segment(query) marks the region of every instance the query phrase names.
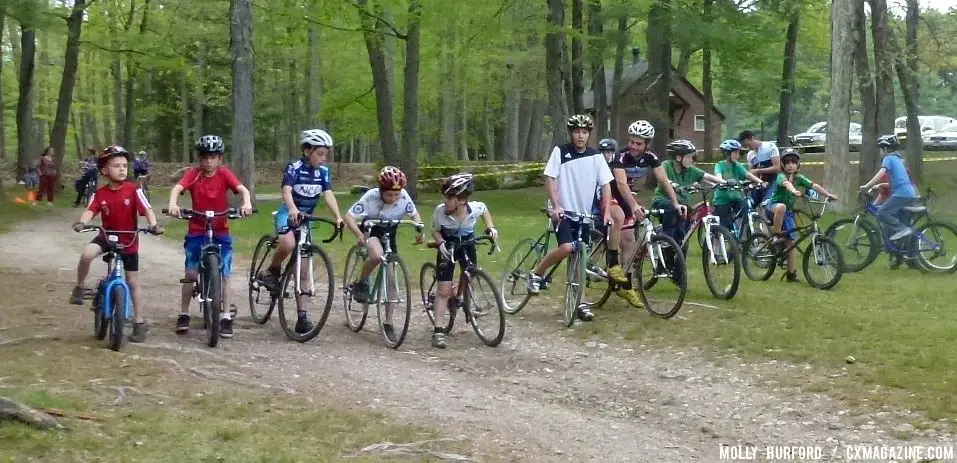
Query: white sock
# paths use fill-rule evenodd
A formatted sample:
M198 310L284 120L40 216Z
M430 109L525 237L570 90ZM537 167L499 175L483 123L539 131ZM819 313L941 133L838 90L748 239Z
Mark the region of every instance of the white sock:
M224 320L229 320L230 318L230 313L227 311L225 311L221 313L221 319Z
M180 316L189 316L189 313L187 312L181 312Z

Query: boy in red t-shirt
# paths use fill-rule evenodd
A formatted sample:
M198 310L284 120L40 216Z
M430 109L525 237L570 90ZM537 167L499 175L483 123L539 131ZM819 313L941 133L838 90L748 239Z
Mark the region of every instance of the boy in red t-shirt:
M162 231L148 201L143 193L134 183L126 181L128 167L132 157L123 147L112 145L99 154L97 165L100 171L108 180L108 184L98 189L91 198L87 208L80 217L79 221L73 224L73 229L78 232L84 229L89 221L100 213L102 226L106 231L127 232L136 232L138 225L138 215L146 216L151 233L159 235ZM132 294L134 314L133 331L129 338L131 342L144 342L148 328L144 316L140 288L138 281L138 235L134 233L122 233L117 235L120 248L119 255L123 262L126 280ZM104 253L108 246L105 238L101 233L90 242L84 249L77 267L77 283L70 297L70 304L83 305L84 284L89 272L92 260Z
M170 216L179 217L180 211L177 202L179 195L186 190L190 192L193 210L223 212L229 208L227 190L242 196L241 216L250 215L252 208L249 190L243 186L231 170L221 165L224 148L223 139L214 135L207 135L200 138L196 144L199 160L199 166L188 169L179 181L171 190L168 208ZM223 271L223 287L220 327L220 337L229 338L233 335L232 319L228 306L229 282L232 260L232 240L229 234L227 218L223 217L213 220L213 240L220 246ZM206 242L204 218L197 217L190 221L184 243L186 280L196 281L203 246ZM184 283L182 289L181 312L177 320L176 332L182 334L188 333L190 323L189 308L193 293L193 283Z

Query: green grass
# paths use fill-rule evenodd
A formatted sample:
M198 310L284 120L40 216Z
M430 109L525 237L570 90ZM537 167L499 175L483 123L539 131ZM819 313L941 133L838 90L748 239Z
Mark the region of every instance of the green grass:
M36 206L32 206L29 201L25 201L27 197L27 191L21 186L7 186L0 189L0 233L5 233L20 222L42 218L50 212L46 202L39 202ZM54 209L71 208L76 193L72 189L68 189L63 192L55 195ZM76 218L79 218L81 209L77 208Z

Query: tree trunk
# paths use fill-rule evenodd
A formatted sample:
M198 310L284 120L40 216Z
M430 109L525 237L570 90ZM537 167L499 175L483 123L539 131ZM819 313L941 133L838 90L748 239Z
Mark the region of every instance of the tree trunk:
M530 116L530 122L528 131L527 140L524 146L524 155L522 159L526 161L543 161L547 153L542 150L543 136L543 121L545 116L546 106L545 102L537 98L532 103L532 108Z
M36 45L35 29L28 25L21 25L20 40L21 56L20 54L19 87L18 100L16 114L18 149L18 179L28 167L32 167L37 150L35 146L34 107L34 80Z
M62 175L67 133L70 116L70 107L72 103L77 71L79 63L80 42L81 30L87 0L75 0L70 16L67 20L68 35L66 44L63 71L59 91L54 122L51 134L51 143L54 149L57 172L57 185Z
M612 95L608 96L610 102L611 112L611 136L616 139L624 134L624 129L623 125L631 121L621 121L621 106L619 101L619 97L622 91L622 80L624 65L624 60L625 50L628 44L627 25L627 16L623 15L618 18L618 25L617 29L615 59L613 74Z
M111 103L111 92L109 91L110 71L103 69L101 73L97 73L103 84L98 87L100 94L102 109L103 133L103 144L96 147L102 148L112 143L116 139L114 133L114 121L119 120L116 118L117 112L112 119L105 111L112 106L116 111L117 107Z
M551 119L553 143L557 145L567 143L568 139L566 125L567 114L563 73L564 64L563 55L563 35L560 31L564 23L564 7L563 0L548 0L549 14L548 20L551 27L545 37L546 65L546 75L549 103L549 114Z
M845 211L854 205L851 183L849 160L848 132L850 119L851 85L853 78L853 57L857 36L855 32L854 7L851 1L835 1L831 7L831 28L830 95L827 122L825 184L828 189L845 200L836 204L837 208Z
M800 4L793 4L786 33L786 37L780 94L777 140L778 146L787 146L791 120L795 89L796 54L800 17Z
M403 119L403 157L400 167L406 174L408 180L407 190L413 198L417 198L417 165L418 143L418 109L419 87L420 41L421 7L418 0L411 0L408 10L409 15L406 42L406 52L404 72Z
M463 90L461 93L460 112L459 143L461 159L465 161L469 161L469 149L468 105L467 92Z
M400 160L395 133L393 110L393 88L390 84L388 58L385 51L385 36L381 28L376 25L378 21L365 12L360 10L360 18L362 25L364 38L368 54L375 89L378 127L379 138L385 163L389 165L397 165ZM357 0L357 6L362 10L366 9L368 0Z
M285 143L279 145L285 147L280 155L288 157L288 153L296 153L301 151L299 141L297 134L299 125L302 118L298 116L301 106L297 92L298 85L294 85L299 78L296 63L298 57L294 57L287 58L288 72L288 77L290 80L288 95L289 108L286 112L287 118L287 127ZM277 160L283 159L277 157Z
M875 143L878 136L877 112L875 90L875 81L870 71L869 56L867 46L867 37L866 16L864 6L865 0L854 0L855 32L857 36L854 59L858 82L862 113L862 144L860 148L860 161L858 167L858 183L864 183L874 174L880 164L878 152L878 148Z
M684 39L679 46L679 59L676 68L677 74L681 76L686 77L690 68L691 57L694 51L693 47L689 39Z
M254 88L253 21L251 0L231 0L230 11L230 52L232 63L232 105L233 117L232 140L233 167L238 175L240 181L250 190L253 200L255 200L255 131L253 115L254 103Z
M49 54L50 49L49 40L50 32L38 28L36 37L37 41L36 51L37 59L35 64L34 89L33 95L34 101L34 134L35 138L34 146L41 150L50 144L50 129L47 116L52 113L50 109L48 91L49 87L47 73L51 70Z
M596 129L597 139L609 137L608 128L609 122L607 86L605 75L604 60L605 45L603 38L603 20L600 0L589 0L588 7L588 24L590 68Z
M525 158L527 147L530 141L529 136L529 131L533 117L533 110L534 100L524 95L520 100L517 113L518 123L518 160Z
M83 132L78 121L83 119L80 115L74 111L70 117L70 124L73 130L73 138L76 155L78 160L82 159L85 151L81 134L84 133Z
M319 31L316 25L310 25L308 32L308 54L306 74L307 103L308 113L306 119L309 126L317 128L327 128L321 117L321 100L322 92L321 69L321 55L319 41Z
M196 63L196 73L194 95L193 128L193 138L198 140L198 138L204 135L205 88L206 54L206 45L201 40L198 44ZM190 151L187 137L185 145L187 158L184 161L189 158ZM182 102L185 106L188 101L188 94L182 95ZM183 110L188 116L188 107L184 106ZM186 85L186 75L183 75L184 83Z
M125 138L124 130L125 124L124 115L122 70L119 57L116 57L111 64L113 87L113 102L115 122L115 134L113 139L108 140L107 144L122 143Z
M182 72L180 78L180 108L181 130L181 148L180 159L182 163L189 163L192 151L191 140L189 129L190 124L189 115L189 90L187 72ZM194 122L198 121L196 129L196 135L193 139L198 139L202 134L202 128L201 124L202 120L201 110L202 104L197 102L196 107L199 115Z
M505 117L501 151L504 156L504 160L511 161L519 161L524 150L520 146L524 147L524 141L521 135L521 128L522 124L521 113L520 90L518 85L515 85L515 80L519 73L514 69L512 64L508 62L507 66L506 77L503 82L505 87L504 92L504 107Z
M906 155L907 163L911 173L918 185L922 182L922 136L920 124L918 119L919 109L918 54L917 38L919 15L919 7L918 0L907 0L907 11L905 19L906 27L906 47L897 64L898 78L901 84L907 112L907 132Z
M133 149L134 138L133 136L134 114L134 106L135 100L134 89L134 80L136 76L135 64L131 60L127 60L126 64L127 70L127 77L125 83L125 95L124 99L125 107L124 113L123 134L122 144L129 150Z
M6 146L5 115L3 93L4 92L0 91L0 161L7 159L6 152ZM3 64L5 60L3 41L5 26L5 12L6 4L0 4L0 89L3 89ZM13 37L10 35L10 41L13 42Z
M583 0L572 0L572 24L574 31L572 38L572 45L571 56L572 62L571 71L573 103L574 113L580 114L585 112L583 101L584 84L583 53L583 46L581 37L584 35L583 20L584 13L583 8Z
M872 32L874 47L876 86L876 120L878 136L882 134L894 134L894 124L896 116L896 108L894 90L894 58L890 38L890 27L888 23L888 12L886 0L869 0L871 8L872 20ZM866 143L871 144L872 140L866 139Z
M672 121L670 110L670 93L672 77L671 7L671 0L656 0L651 9L648 20L647 39L649 50L648 77L654 80L645 92L650 121L655 126L656 130L653 146L653 150L659 153L664 153L666 145L671 137Z
M91 143L96 147L103 146L100 142L100 133L98 129L97 118L98 111L96 111L98 86L96 77L99 73L94 70L93 75L85 79L84 86L87 99L82 112L82 118L84 122L84 130L86 133L83 139L84 146L82 147L85 151L86 143Z
M703 93L705 101L704 118L705 129L704 136L704 142L702 148L705 159L713 159L715 154L714 147L713 118L714 108L713 87L712 64L712 43L710 39L706 38L703 46L702 79ZM712 14L714 0L704 0L704 20L710 31L713 21L713 12Z
M484 143L486 159L490 161L498 159L495 147L495 143L494 132L490 115L492 111L491 98L491 92L486 92L483 104L483 109L482 114L484 129Z
M456 101L458 92L455 69L457 61L457 50L455 50L455 27L449 27L448 34L440 47L441 51L445 56L442 61L444 64L440 73L444 84L439 86L439 125L441 130L440 139L440 152L445 156L455 155L456 123Z

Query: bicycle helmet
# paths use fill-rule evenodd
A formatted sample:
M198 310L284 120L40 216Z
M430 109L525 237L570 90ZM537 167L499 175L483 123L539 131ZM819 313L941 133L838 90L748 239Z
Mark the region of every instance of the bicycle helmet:
M132 162L132 156L126 149L118 145L113 144L104 149L99 155L97 159L97 165L98 169L103 169L112 158L119 156L123 156L127 159L128 163Z
M385 190L398 191L402 189L406 186L407 180L406 175L398 168L391 166L385 166L380 172L378 179L378 184L380 189Z
M634 122L628 127L628 135L641 138L647 140L653 139L655 134L655 129L651 123L645 120L639 120Z
M590 116L583 114L577 114L570 117L567 121L567 127L570 132L576 128L583 128L589 131L593 131L593 122Z
M742 149L742 144L738 140L732 139L728 139L720 144L720 149L726 153L730 153L734 151L738 151Z
M474 176L469 173L460 173L448 177L443 183L441 189L443 196L450 196L465 197L470 195L474 190Z
M598 147L600 151L617 151L617 143L614 139L602 139L599 143Z
M139 159L143 159L147 157L147 152L141 150L141 151L137 153L137 158Z
M697 150L693 143L687 140L675 140L666 145L667 152L673 156L683 156L689 154L694 154Z
M792 148L787 148L780 154L781 163L784 164L786 160L792 158L799 163L800 161L800 153L796 149Z
M304 147L308 146L313 147L333 147L333 139L326 131L319 129L309 129L311 130L306 130L301 133L301 145Z
M224 143L221 137L214 135L207 135L200 137L196 144L196 150L200 153L223 153L224 149Z
M898 147L900 143L898 138L894 135L881 135L877 140L877 146L884 148L894 148Z

